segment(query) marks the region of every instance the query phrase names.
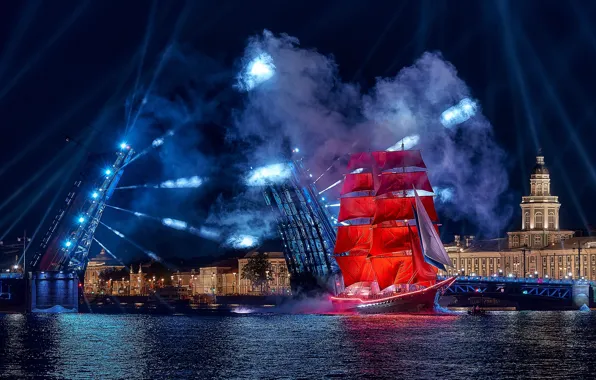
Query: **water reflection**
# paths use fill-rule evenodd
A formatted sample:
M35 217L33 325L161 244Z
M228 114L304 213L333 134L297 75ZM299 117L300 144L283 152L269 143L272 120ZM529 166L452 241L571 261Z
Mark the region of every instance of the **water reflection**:
M596 350L595 314L591 313L565 312L502 312L484 318L465 315L422 316L392 315L373 316L242 314L231 317L203 317L124 315L0 315L0 378L23 378L28 377L93 379L202 378L318 378L329 376L352 378L406 378L410 379L451 378L470 378L497 379L507 378L584 377L593 371L592 357Z

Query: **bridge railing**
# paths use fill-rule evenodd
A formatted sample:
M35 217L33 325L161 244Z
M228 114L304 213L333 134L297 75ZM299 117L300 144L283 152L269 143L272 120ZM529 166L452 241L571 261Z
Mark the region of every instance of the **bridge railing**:
M539 284L566 284L570 285L575 284L589 284L594 285L594 282L583 280L564 279L560 280L559 279L541 278L520 278L516 277L494 276L457 276L457 281L489 282L512 283ZM443 280L449 278L449 276L438 276L438 281Z
M23 274L21 273L16 273L13 272L9 273L0 273L0 279L19 279L23 278Z

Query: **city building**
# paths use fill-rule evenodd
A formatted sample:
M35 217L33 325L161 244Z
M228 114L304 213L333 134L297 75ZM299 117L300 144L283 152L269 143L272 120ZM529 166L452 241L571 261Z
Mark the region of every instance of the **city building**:
M536 164L531 174L530 183L530 195L522 197L521 207L522 211L521 230L509 232L507 238L487 240L475 240L473 236L464 236L463 242L457 235L453 243L444 245L454 266L441 274L449 275L499 276L553 278L558 279L570 278L596 280L596 237L574 237L574 231L559 229L559 210L561 206L557 197L550 193L550 174L539 151Z
M251 258L257 255L259 253L255 251L249 253L242 258L238 259L238 270L239 292L240 294L249 295L262 295L263 293L268 294L291 294L290 283L290 275L283 252L264 252L272 268L271 279L262 293L260 286L256 289L248 279L243 279L242 276L243 269Z
M85 287L84 290L86 294L98 294L103 292L108 293L112 293L111 289L112 287L100 278L100 273L107 271L120 270L125 267L107 254L103 248L97 256L89 260L84 277L84 283Z
M238 283L237 285L238 271L238 261L234 259L235 260L228 260L216 263L208 267L203 267L199 269L199 273L194 275L194 278L191 278L191 287L193 295L208 295L212 296L238 294Z
M149 290L146 278L142 270L142 266L143 265L139 264L138 272L135 273L133 268L131 268L129 279L130 286L129 293L131 295L147 295Z
M573 238L574 231L561 230L559 226L559 214L560 204L557 196L552 195L550 189L550 173L544 162L544 157L539 150L536 162L530 177L530 196L522 196L522 201L520 205L522 212L521 230L517 231L508 232L508 244L509 248L517 248L521 247L534 248L541 248L553 243L557 243L563 240Z

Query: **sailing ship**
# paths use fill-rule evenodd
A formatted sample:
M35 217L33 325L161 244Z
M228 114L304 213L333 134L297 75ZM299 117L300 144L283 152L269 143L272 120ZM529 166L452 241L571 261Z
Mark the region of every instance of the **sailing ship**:
M452 265L438 234L438 219L434 204L433 190L427 175L426 166L419 150L402 150L351 154L341 193L337 237L333 253L343 275L344 291L330 300L338 310L353 310L366 313L401 312L418 312L432 309L437 297L455 281L454 277L437 282L437 271Z

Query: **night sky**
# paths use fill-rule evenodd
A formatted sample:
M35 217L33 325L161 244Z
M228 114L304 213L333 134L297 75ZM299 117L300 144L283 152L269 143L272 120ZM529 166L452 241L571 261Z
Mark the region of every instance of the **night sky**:
M503 201L516 208L507 228L518 228L520 195L529 193L529 176L538 148L542 148L552 179L552 194L560 196L562 229L584 229L595 221L596 204L590 201L596 187L593 149L596 89L596 4L589 1L413 1L321 1L280 2L119 1L1 2L0 7L0 127L0 234L11 240L25 229L33 232L59 190L61 199L86 154L112 153L124 135L127 108L138 82L145 88L151 81L172 99L197 97L211 105L203 122L177 134L161 153L150 153L125 173L123 185L154 183L183 176L204 175L218 179L197 190L139 190L115 193L114 204L161 216L177 217L200 226L219 195L228 200L243 189L237 178L245 157L237 154L239 147L225 142L226 129L243 96L231 88L248 38L267 29L275 33L286 33L299 39L301 46L335 57L342 80L355 83L365 90L373 85L377 77L395 75L402 67L411 65L424 51L438 51L455 66L493 126L497 142L507 153L510 187ZM136 242L165 256L213 255L222 250L216 244L108 209L103 221L132 236ZM127 260L138 256L140 252L100 227L96 235ZM158 125L129 136L132 145L144 147L168 128ZM475 233L477 229L469 223L444 220L444 241L453 233ZM160 69L162 52L175 44L178 63ZM139 76L139 61L144 63Z

